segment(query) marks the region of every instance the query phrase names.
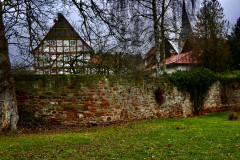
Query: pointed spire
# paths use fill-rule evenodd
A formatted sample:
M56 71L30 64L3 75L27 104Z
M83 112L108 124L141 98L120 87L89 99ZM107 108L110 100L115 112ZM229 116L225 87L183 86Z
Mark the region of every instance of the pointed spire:
M187 12L185 2L185 0L183 0L182 16L182 21L181 34L185 35L191 32L192 32L192 28L190 22Z
M188 34L192 32L192 28L190 22L187 12L186 7L185 0L183 0L182 13L182 23L180 36L179 43L179 53L181 53L184 45L184 43L188 35Z

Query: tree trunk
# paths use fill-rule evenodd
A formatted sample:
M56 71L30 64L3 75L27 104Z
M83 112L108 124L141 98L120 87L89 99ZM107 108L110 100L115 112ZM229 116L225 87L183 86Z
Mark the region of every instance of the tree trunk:
M8 52L8 43L5 36L3 19L2 2L0 2L0 131L3 131L11 129L16 129L17 127L17 123L19 118L18 115L15 90L13 78L10 71L11 71L10 62Z
M152 7L153 13L154 29L154 36L155 40L156 54L156 61L157 59L156 66L156 73L157 71L156 75L159 76L161 72L160 65L160 42L159 31L158 24L157 9L156 0L152 0Z
M163 0L162 3L162 8L161 19L161 23L160 27L161 31L161 43L162 41L161 45L160 50L163 67L162 65L162 72L165 73L166 71L166 65L165 50L165 43L166 45L165 40L166 42L165 37L165 31L164 24L165 18L164 20L165 12L165 0Z

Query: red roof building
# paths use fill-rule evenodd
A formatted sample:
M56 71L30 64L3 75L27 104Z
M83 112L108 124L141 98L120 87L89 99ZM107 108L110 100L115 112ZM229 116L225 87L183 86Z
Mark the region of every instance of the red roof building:
M179 70L183 71L191 69L197 62L198 61L194 60L193 53L192 51L188 51L183 53L177 54L174 52L171 53L169 57L166 58L166 72L168 73L172 73ZM148 53L145 55L144 60L144 65L145 71L147 71L151 73L149 74L156 75L156 51L155 47L151 49L150 49ZM162 66L162 63L160 62L161 63L160 65Z

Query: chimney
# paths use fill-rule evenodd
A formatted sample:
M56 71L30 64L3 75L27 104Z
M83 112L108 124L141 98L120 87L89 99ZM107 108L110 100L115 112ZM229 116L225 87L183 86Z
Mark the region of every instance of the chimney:
M64 16L60 13L58 13L58 19L60 19L60 17Z
M170 51L170 55L171 57L175 55L175 50L171 49Z
M175 55L175 52L172 52L171 55L171 57Z

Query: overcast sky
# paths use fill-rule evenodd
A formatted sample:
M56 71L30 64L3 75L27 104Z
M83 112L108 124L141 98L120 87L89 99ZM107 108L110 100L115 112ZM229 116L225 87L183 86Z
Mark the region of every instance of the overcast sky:
M229 22L230 20L230 26L235 25L237 21L237 20L240 16L240 0L219 0L219 1L224 9L225 16L225 20L226 18Z
M237 20L240 16L240 0L218 0L221 4L224 9L225 17L225 19L229 21L230 22L230 26L232 29L232 26L236 24ZM71 20L70 21L74 26L75 28L75 24L77 24L79 19L78 16L79 15L75 12L73 16L69 15L65 15L67 19ZM53 25L53 21L52 20L48 22L52 23L50 24ZM231 33L231 28L230 31ZM57 18L57 15L56 16Z

